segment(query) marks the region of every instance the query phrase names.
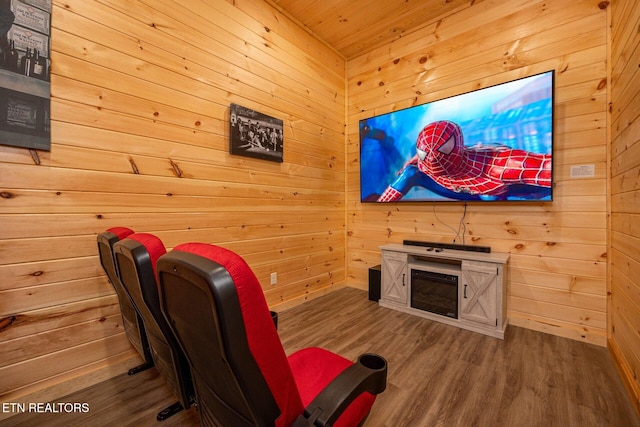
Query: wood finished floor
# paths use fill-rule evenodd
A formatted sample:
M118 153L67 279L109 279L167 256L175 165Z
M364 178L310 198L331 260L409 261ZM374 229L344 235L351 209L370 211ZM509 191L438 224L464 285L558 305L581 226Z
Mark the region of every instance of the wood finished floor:
M578 427L599 426L631 427L640 426L640 422L613 364L607 349L517 327L508 327L505 339L501 340L380 307L367 299L367 292L346 288L279 314L279 332L287 353L309 346L322 346L353 360L363 352L376 352L388 360L388 388L378 398L366 423L366 427L435 426L574 426ZM0 426L119 426L200 426L196 409L184 411L161 423L155 421L155 414L174 400L155 368L130 377L125 374L60 399L59 402L89 403L89 412L85 414L21 414L0 422Z

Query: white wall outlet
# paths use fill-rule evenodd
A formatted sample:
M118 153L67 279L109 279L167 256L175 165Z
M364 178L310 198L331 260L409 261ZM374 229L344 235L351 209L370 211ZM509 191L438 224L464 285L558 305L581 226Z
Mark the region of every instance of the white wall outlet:
M270 274L270 281L271 285L276 285L277 283L277 273L275 272Z

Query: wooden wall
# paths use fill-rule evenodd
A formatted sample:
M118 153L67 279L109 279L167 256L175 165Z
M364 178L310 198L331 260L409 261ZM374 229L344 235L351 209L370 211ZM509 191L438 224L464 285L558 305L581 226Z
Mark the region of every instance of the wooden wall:
M491 246L494 251L512 253L508 281L508 316L511 324L601 345L606 344L607 194L607 2L588 0L562 2L510 0L472 2L399 38L389 45L349 60L347 64L348 113L347 182L347 242L349 283L363 288L367 287L367 268L380 263L380 245L405 239L452 242L465 209L461 203L372 205L359 203L359 162L358 120L552 69L556 70L556 105L554 155L554 199L553 203L493 204L469 203L464 221L466 228L464 243ZM571 165L595 165L594 178L571 179L569 175Z
M640 222L640 4L632 0L619 0L612 2L611 19L611 120L611 272L609 312L609 345L621 368L621 372L631 390L637 409L640 414Z
M637 393L639 312L637 202L637 101L638 9L632 0L613 0L612 91L607 86L607 2L596 0L557 2L521 0L471 2L383 47L347 61L265 3L248 0L175 0L54 0L52 40L52 152L0 147L0 401L14 401L32 391L46 400L124 371L138 361L122 332L116 298L99 265L94 236L110 226L122 225L159 235L169 248L186 241L204 241L226 245L245 256L263 284L268 301L275 309L294 305L346 283L366 289L368 268L380 263L379 245L408 238L451 242L464 210L461 204L371 206L360 204L357 120L551 69L557 70L554 203L512 205L467 205L465 241L512 253L509 281L509 319L514 324L604 346L607 335L607 97L613 99L611 158L611 318L610 341ZM283 119L285 124L285 152L282 164L228 155L228 105L234 102ZM595 164L595 178L569 179L571 165ZM278 272L278 285L269 285L269 273Z
M186 241L211 242L229 247L245 257L263 284L269 304L276 308L296 304L345 283L345 152L344 147L345 59L260 1L159 0L54 0L52 23L52 147L50 153L0 146L0 401L15 401L21 395L79 377L75 388L121 372L138 362L123 333L116 297L102 271L97 257L96 234L118 224L158 235L169 248ZM277 163L228 155L229 104L233 102L284 120L284 163ZM74 381L55 391L59 397L70 391ZM271 272L279 273L277 285L269 285Z

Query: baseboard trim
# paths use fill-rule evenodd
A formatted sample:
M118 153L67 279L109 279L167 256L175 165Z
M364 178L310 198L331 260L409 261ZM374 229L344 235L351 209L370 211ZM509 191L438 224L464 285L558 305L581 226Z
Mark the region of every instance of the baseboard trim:
M633 404L637 414L640 418L640 390L637 385L637 383L632 380L633 376L633 373L620 351L615 341L609 338L607 341L608 345L607 347L612 358L614 365Z

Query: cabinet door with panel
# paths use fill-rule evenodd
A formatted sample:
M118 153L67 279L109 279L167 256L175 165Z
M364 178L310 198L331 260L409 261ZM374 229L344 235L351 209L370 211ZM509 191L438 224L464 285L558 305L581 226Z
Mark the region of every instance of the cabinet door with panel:
M390 302L400 303L406 305L408 300L408 292L407 261L407 254L401 253L383 251L381 267L382 271L381 296L382 299Z
M498 295L499 267L491 263L462 260L462 281L460 301L460 317L466 320L472 321L493 326L498 326Z

